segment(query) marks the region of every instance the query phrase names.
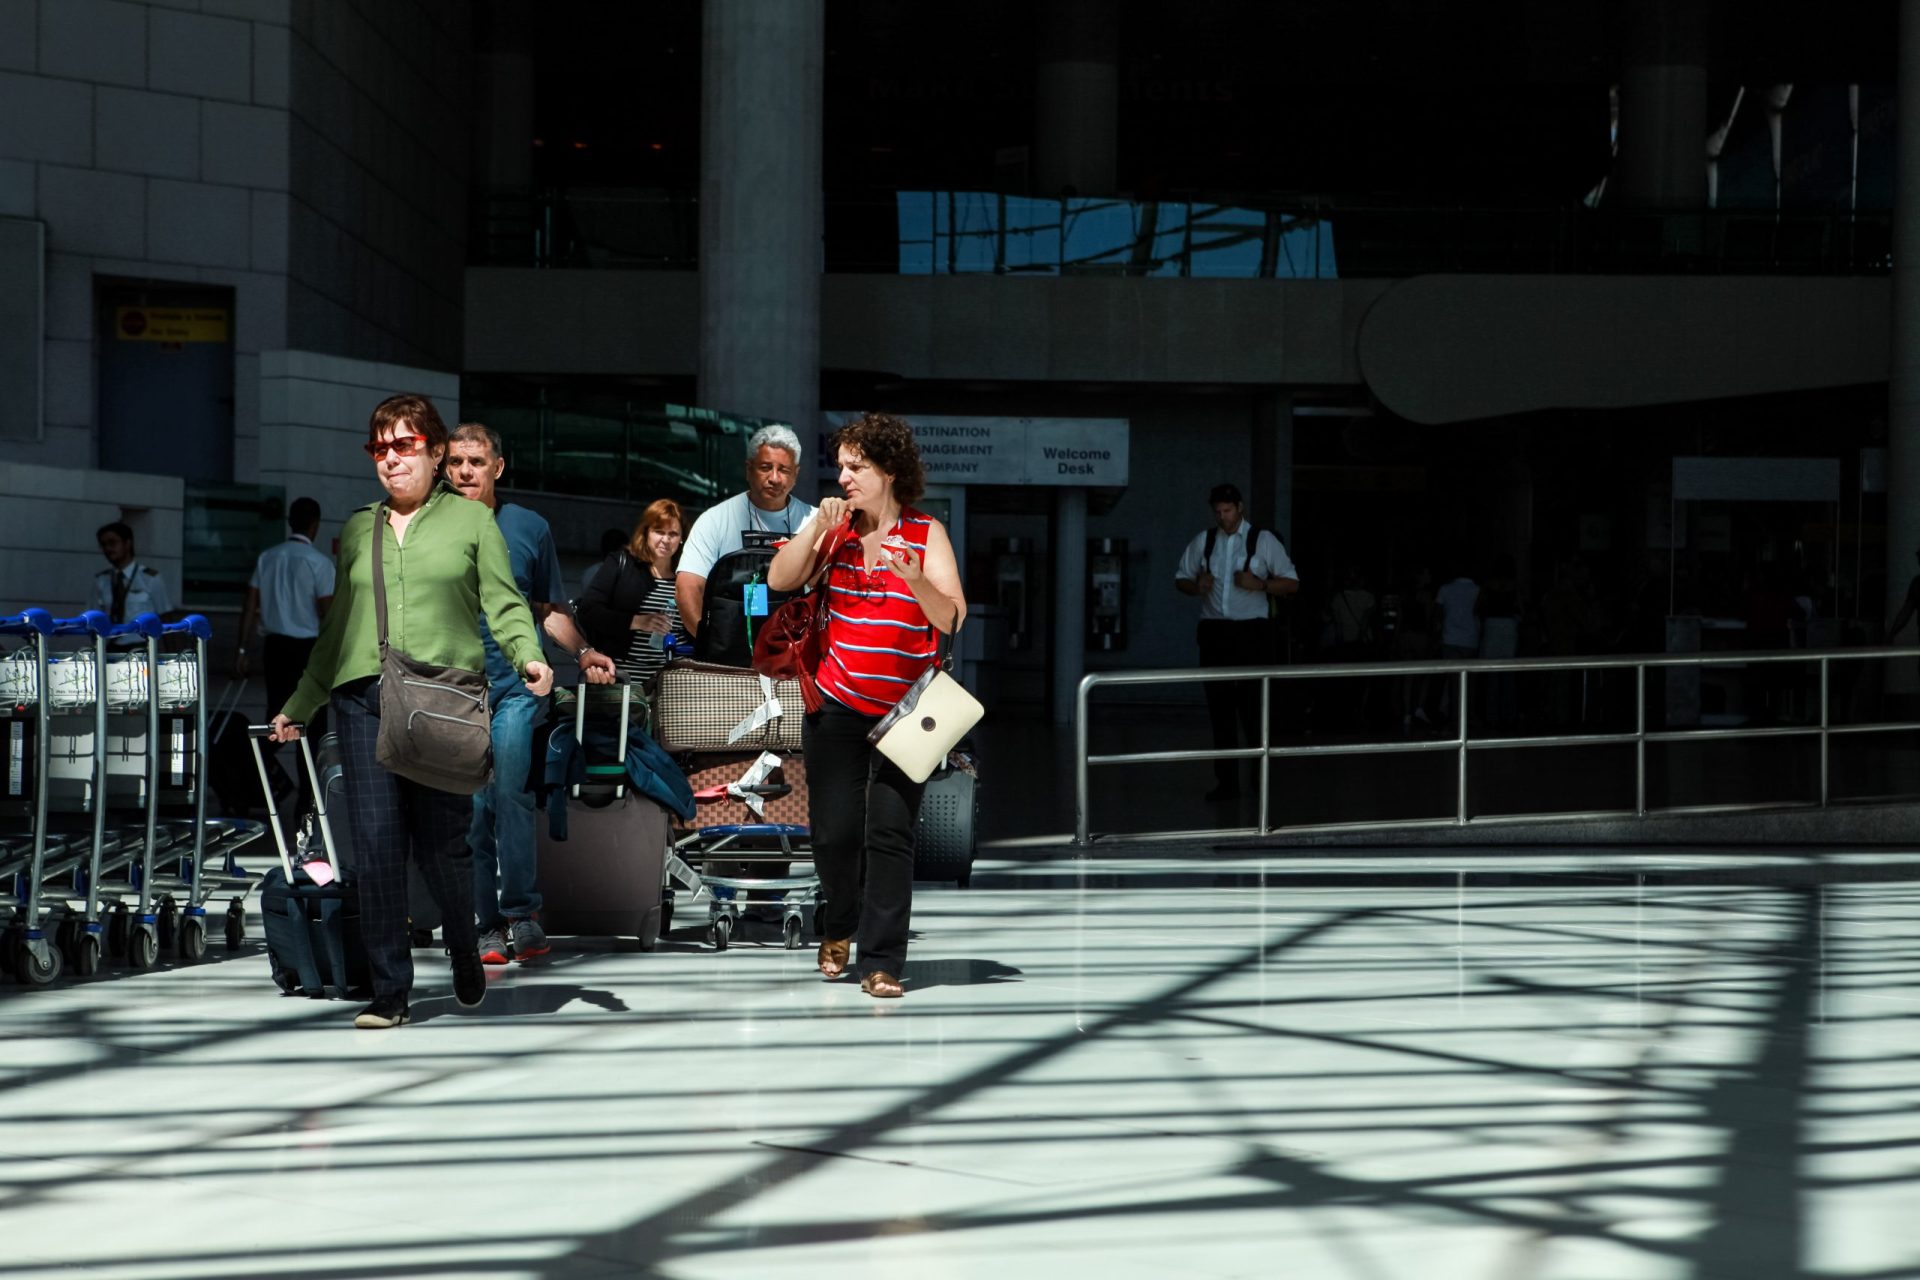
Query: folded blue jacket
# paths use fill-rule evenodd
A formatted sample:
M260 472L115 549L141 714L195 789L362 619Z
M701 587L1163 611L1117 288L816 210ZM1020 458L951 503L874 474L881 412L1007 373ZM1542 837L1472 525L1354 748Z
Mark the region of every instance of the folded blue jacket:
M642 724L629 724L623 762L632 788L684 819L692 819L696 810L689 781L670 755L655 742ZM558 841L567 837L566 804L571 786L586 781L586 754L581 751L571 719L564 719L553 726L546 748L544 774L550 835ZM587 749L596 759L611 760L616 754L617 730L590 722L586 729Z

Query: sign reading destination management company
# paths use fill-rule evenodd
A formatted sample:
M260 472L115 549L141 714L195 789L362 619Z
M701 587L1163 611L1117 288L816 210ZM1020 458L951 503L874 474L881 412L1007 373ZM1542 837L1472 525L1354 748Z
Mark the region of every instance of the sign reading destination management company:
M992 484L1039 486L1118 487L1128 484L1129 421L1125 419L977 417L905 415L913 427L929 484L953 485ZM826 443L832 432L857 415L851 412L829 411L815 451L821 477L837 475L837 461L828 455Z

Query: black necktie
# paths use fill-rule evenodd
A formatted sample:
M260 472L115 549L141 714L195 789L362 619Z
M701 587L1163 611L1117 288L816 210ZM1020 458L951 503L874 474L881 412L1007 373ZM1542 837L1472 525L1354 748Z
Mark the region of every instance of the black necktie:
M110 612L110 620L117 624L125 621L126 604L131 582L131 573L124 573L117 568L113 570L112 593Z

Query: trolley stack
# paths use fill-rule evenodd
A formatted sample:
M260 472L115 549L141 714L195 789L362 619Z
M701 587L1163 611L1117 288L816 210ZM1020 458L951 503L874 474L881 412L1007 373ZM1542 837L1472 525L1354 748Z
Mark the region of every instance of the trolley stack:
M206 649L211 627L197 614L170 624L149 613L117 625L97 611L59 620L40 608L0 618L0 638L22 642L0 657L0 751L5 757L0 799L0 865L8 891L0 897L0 963L25 985L46 985L66 970L88 977L110 959L136 970L151 968L165 953L190 962L202 958L208 942L207 904L219 894L234 894L223 924L227 948L237 949L244 939L245 897L254 883L233 856L265 830L252 821L206 816Z

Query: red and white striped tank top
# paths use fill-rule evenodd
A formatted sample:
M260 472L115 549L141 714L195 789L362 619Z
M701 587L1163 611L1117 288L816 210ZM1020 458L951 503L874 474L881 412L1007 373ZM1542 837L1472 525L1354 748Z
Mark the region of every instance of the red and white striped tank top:
M871 574L864 569L864 551L858 538L851 538L836 552L827 581L829 594L824 653L817 675L821 691L852 710L876 717L890 711L909 686L938 659L938 636L903 579L888 567L877 567ZM906 507L888 536L898 533L924 559L931 523L924 513Z

